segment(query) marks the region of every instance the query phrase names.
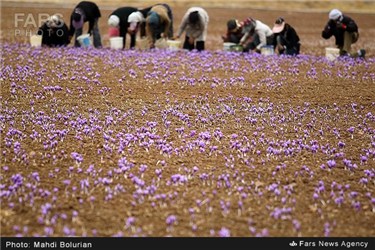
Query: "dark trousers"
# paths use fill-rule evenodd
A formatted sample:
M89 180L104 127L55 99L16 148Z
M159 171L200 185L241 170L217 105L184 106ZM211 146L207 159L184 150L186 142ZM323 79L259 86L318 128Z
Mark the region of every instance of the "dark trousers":
M244 49L244 51L254 50L260 43L259 35L255 33L254 34L252 38L252 40ZM266 37L266 41L267 45L274 45L274 35L273 35Z
M237 45L240 41L241 39L242 38L237 36L239 35L234 34L230 34L228 38L228 42L236 43Z
M205 49L205 42L203 41L196 41L195 44L190 44L189 41L189 37L187 36L185 36L185 40L183 45L183 49L186 49L192 51L190 50L197 49L199 51L201 51Z
M127 32L127 28L120 31L120 36L123 37L123 49L125 49L126 43ZM131 36L130 34L130 48L134 48L136 44L136 34L132 34Z
M358 32L349 32L345 31L343 37L343 45L339 45L338 47L340 50L340 55L345 56L345 55L349 55L353 57L357 57L359 53L355 52L351 52L351 48L352 44L356 43L358 39L359 35Z
M282 47L278 49L279 54L290 55L298 55L300 51L300 43L295 44L291 44L286 41L285 40L282 36L276 36L276 46L280 47Z

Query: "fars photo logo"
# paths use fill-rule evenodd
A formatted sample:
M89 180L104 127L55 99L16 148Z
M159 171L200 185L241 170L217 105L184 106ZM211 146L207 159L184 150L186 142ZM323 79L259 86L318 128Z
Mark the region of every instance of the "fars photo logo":
M60 20L63 20L63 15L60 13L56 13L52 15L48 13L40 13L36 14L21 12L19 12L14 14L14 35L17 36L32 36L38 29L40 27L52 16L56 16L60 17ZM63 22L59 25L63 26Z

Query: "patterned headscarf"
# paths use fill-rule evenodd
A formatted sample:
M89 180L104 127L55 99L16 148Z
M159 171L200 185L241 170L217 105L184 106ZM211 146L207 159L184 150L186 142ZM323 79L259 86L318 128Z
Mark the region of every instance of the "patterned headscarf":
M256 21L250 17L246 19L245 19L243 23L243 28L242 33L245 34L249 32L250 32L255 29L256 23Z

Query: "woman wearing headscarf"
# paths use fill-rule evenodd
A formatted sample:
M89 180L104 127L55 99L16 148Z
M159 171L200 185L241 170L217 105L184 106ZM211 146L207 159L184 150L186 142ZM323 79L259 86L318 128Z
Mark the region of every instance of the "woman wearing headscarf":
M223 42L229 42L238 44L243 36L242 30L243 28L243 22L239 22L239 20L234 18L227 21L227 30L226 34L222 36Z
M69 38L69 30L63 19L59 16L57 15L53 15L47 19L45 23L39 28L37 34L42 36L42 45L50 47L53 47L66 46L70 43Z
M255 20L251 18L247 18L243 23L242 33L244 34L240 41L240 45L241 45L247 50L251 50L260 53L263 46L270 45L274 45L274 35L272 31L269 26L258 20Z
M289 24L285 22L284 18L280 17L275 21L275 22L274 26L272 30L275 36L275 44L279 54L290 55L298 55L300 51L300 40L298 35L294 28Z
M142 38L146 36L146 18L149 12L153 6L152 6L142 9L137 10L139 11L134 12L129 15L128 20L129 25L128 32L130 34L136 34L140 29L140 37Z
M353 19L348 16L343 14L340 10L336 9L332 9L329 13L328 18L329 16L329 21L325 26L322 32L322 36L324 39L328 39L333 36L335 37L335 45L339 48L341 56L364 57L366 52L363 48L359 50L354 52L351 51L352 44L356 43L359 37L358 28L357 24Z
M130 24L128 21L128 17L133 13L138 11L137 8L129 7L120 7L112 12L109 17L108 20L108 25L112 28L118 29L119 30L119 34L123 39L123 49L125 48L126 44L126 35L127 35ZM136 33L130 33L130 48L134 48L136 43Z
M166 38L173 38L173 17L171 8L166 4L158 4L153 6L147 14L146 21L146 35L150 43L150 47L153 48L155 47L155 41L163 37Z
M176 38L179 38L185 30L186 35L183 47L185 49L191 50L196 49L199 51L205 50L205 42L207 35L207 30L209 19L208 13L204 9L200 7L190 7L187 11L183 17L180 25L178 30Z
M98 21L101 15L99 8L94 2L86 1L80 1L74 9L71 15L70 22L70 26L69 35L70 39L74 34L76 38L82 34L83 30L83 26L85 22L88 22L89 24L88 34L93 35L93 39L94 47L98 48L102 46L101 37L98 25ZM79 42L75 39L75 46L80 47Z

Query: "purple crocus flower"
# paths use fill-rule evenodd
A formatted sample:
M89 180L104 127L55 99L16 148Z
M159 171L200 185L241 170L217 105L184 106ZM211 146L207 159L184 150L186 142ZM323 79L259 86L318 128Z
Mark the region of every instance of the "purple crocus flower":
M355 129L354 127L350 127L347 131L352 134L353 134L353 133Z
M368 157L364 155L361 155L360 160L361 158L361 162L362 164L365 163L368 159Z
M80 154L76 152L72 152L71 155L71 156L77 163L81 163L83 160L82 154L81 156Z
M300 231L301 227L301 223L297 220L295 218L292 222L294 227L296 231Z
M169 215L166 219L166 224L169 226L175 223L177 219L175 215Z
M127 218L127 219L125 224L126 228L130 228L129 227L134 225L135 223L135 218L134 217L131 217Z
M335 160L329 160L328 159L327 164L330 169L336 166L336 164Z
M219 234L220 237L230 237L230 233L229 229L228 229L224 227L220 229Z
M32 172L32 176L35 181L39 182L40 180L40 178L38 172L34 172L33 174Z

